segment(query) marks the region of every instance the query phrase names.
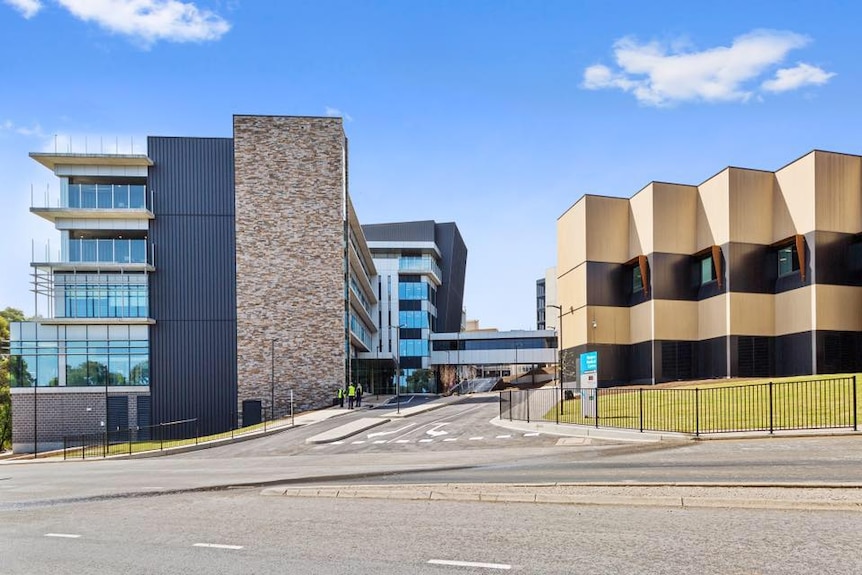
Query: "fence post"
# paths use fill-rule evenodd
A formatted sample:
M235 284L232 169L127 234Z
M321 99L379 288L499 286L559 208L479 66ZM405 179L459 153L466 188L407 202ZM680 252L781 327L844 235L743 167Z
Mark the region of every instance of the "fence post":
M82 456L82 460L85 459L86 453L86 447L84 443L84 435L81 435L80 438Z
M512 411L512 392L513 391L509 390L509 412L510 420L511 422L513 418Z
M699 388L696 387L694 391L695 391L695 436L699 438Z
M855 374L853 377L853 390L852 394L853 414L853 430L858 432L857 397L857 377Z
M644 430L643 407L643 388L638 388L639 406L639 412L640 430L641 434Z
M199 425L199 421L196 417L195 422L195 445L198 445L198 441L200 436Z
M128 428L127 434L129 446L129 454L131 457L132 453L132 434L131 427Z
M530 390L525 390L527 391L523 391L520 393L526 393L526 399L527 397L526 406L526 411L527 423L531 422L530 421Z
M103 444L103 458L107 458L108 440L108 432L107 427L106 425L106 430L104 435Z
M560 424L560 415L563 409L563 389L561 384L560 391L560 408L559 410L555 410L556 418L556 424Z
M772 434L774 433L773 409L773 383L771 380L768 385L769 385L769 433Z
M63 459L65 462L66 458L67 440L67 439L65 435L63 438Z
M160 423L159 426L160 446L160 451L164 450L163 449L164 438L163 429L163 423Z
M501 391L499 395L499 416L502 421L503 413L503 392Z
M594 400L595 402L595 428L599 429L599 390L597 386L594 390L595 394ZM582 403L583 401L583 395L582 397Z

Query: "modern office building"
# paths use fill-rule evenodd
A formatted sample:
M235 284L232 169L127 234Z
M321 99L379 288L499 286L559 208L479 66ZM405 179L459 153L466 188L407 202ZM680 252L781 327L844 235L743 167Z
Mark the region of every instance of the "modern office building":
M599 351L599 384L654 383L683 379L820 374L862 371L862 156L814 150L774 172L728 167L699 185L652 182L629 199L584 195L558 219L557 297L561 306L565 380L572 379L580 352Z
M556 307L556 272L555 268L548 268L545 273L545 277L536 280L536 306L537 330L552 330L556 329L558 315L554 309L547 309Z
M372 338L372 349L357 353L355 377L367 389L390 391L391 373L387 372L386 358L394 356L400 371L398 378L401 392L443 392L435 376L427 370L423 372L429 379L412 377L417 371L430 369L430 334L437 332L456 332L461 330L463 297L466 267L467 249L455 223L440 223L424 221L363 225L362 229L377 272L376 283L377 305L373 311L378 331Z
M44 319L12 325L13 448L18 451L56 447L66 435L197 418L200 433L220 432L236 425L245 401L276 415L286 413L291 393L298 409L326 406L351 374L351 359L370 350L378 329L371 312L377 303L376 270L348 194L347 143L340 118L235 115L232 138L148 137L146 154L36 153L30 155L60 178L60 197L30 211L53 222L62 237L58 257L33 258L33 282Z

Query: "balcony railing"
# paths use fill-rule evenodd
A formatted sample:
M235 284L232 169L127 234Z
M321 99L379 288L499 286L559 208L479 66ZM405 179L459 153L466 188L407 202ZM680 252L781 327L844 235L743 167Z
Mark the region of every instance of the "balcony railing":
M399 258L399 272L430 272L434 274L438 280L442 282L443 277L440 267L432 257L428 256L422 256L418 257L412 256L403 256Z
M143 239L70 239L67 261L71 263L123 263L144 264L148 263L147 250L147 240Z
M31 191L31 205L34 209L49 208L92 210L100 209L113 210L136 209L134 210L147 209L146 190L146 184L70 184L62 190L59 198L55 197L53 201L49 200L47 191L42 206L37 206Z

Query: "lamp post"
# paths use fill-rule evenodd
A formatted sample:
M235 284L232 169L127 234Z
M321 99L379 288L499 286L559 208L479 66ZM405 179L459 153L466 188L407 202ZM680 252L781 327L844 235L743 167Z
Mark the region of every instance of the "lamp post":
M563 360L562 356L563 350L562 342L563 344L562 305L548 304L545 307L558 309L558 327L557 325L558 333L558 374L560 386L560 411L562 415L563 409L564 394L563 389Z

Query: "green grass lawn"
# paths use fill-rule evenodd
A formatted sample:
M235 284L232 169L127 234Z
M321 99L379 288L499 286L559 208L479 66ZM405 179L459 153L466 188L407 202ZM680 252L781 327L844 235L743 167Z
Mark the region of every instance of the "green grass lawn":
M853 374L847 376L786 378L772 379L771 398L769 380L684 384L671 387L621 387L598 390L598 426L687 433L706 433L753 430L853 427ZM577 396L573 399L563 401L560 422L596 425L596 417L585 417L581 399ZM862 426L862 377L856 376L856 421ZM545 420L556 421L559 403L544 415Z

